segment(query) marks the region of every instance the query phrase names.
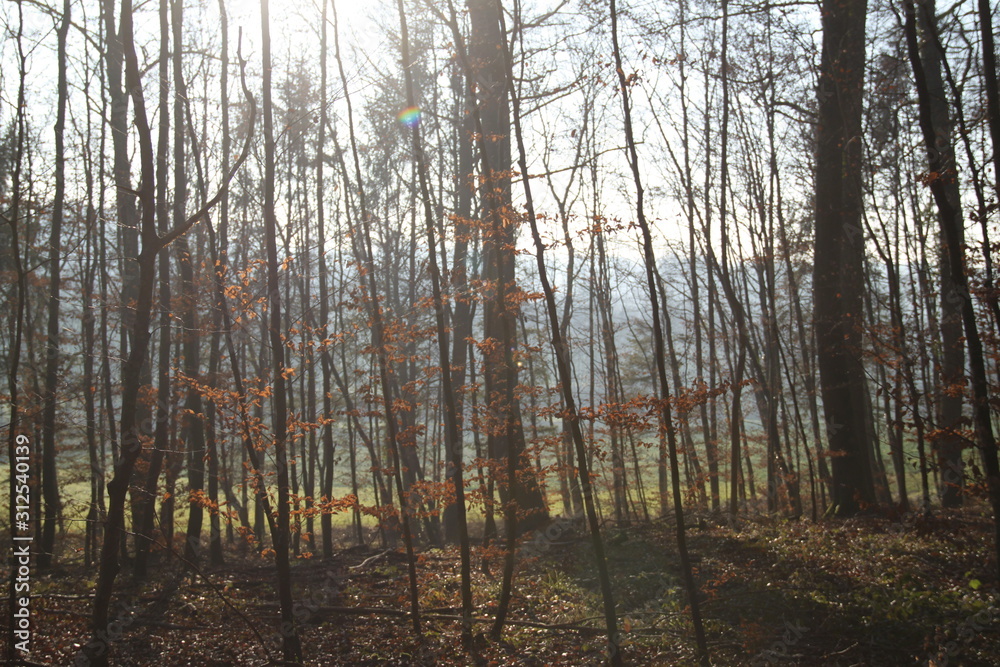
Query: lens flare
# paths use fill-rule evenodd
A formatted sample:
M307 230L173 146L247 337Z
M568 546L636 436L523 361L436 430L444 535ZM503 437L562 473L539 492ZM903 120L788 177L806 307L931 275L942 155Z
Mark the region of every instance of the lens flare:
M400 112L397 117L400 123L410 128L414 128L419 124L421 117L421 111L419 107L413 106L415 107L410 107Z

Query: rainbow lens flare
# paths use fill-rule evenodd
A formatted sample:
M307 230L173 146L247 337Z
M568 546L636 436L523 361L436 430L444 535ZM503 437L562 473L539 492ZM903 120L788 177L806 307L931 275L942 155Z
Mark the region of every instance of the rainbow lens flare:
M421 111L419 107L414 106L405 109L399 113L397 117L400 123L410 128L414 128L419 124L421 117Z

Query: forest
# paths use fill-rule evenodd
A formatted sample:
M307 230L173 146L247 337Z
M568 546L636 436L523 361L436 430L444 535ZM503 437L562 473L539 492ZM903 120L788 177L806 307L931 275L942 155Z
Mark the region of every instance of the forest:
M1000 665L1000 299L993 254L1000 217L1000 121L994 4L987 0L818 0L372 0L8 0L0 9L0 248L3 388L0 539L4 543L1 660L10 665Z

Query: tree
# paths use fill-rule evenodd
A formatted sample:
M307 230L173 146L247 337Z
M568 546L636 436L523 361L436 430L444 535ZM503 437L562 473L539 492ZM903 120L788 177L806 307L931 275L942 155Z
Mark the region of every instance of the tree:
M57 393L60 370L60 302L62 249L61 234L65 205L65 131L68 90L67 38L71 20L71 5L69 0L64 0L61 21L58 28L58 46L57 59L59 68L57 102L57 115L55 127L55 188L49 242L49 280L48 311L42 453L43 457L42 471L45 506L44 524L38 562L41 568L49 567L54 559L56 523L60 509L60 498L57 474L57 462L55 442Z
M952 280L956 290L954 298L960 302L969 360L973 399L973 420L994 518L995 566L1000 573L1000 464L996 439L993 430L989 400L989 390L982 341L979 332L972 295L969 289L965 259L956 222L960 217L952 208L946 185L950 170L941 153L936 150L937 138L932 97L917 41L915 11L912 0L904 0L906 42L918 97L920 127L928 155L930 174L927 179L938 211L938 222L946 243Z
M334 3L333 19L335 30L335 53L348 113L348 126L353 164L358 191L358 206L356 210L360 215L360 229L351 230L351 244L354 255L365 274L362 290L362 298L365 302L370 319L372 344L374 348L388 443L393 469L393 479L399 502L399 516L407 558L409 584L411 621L414 633L419 636L421 632L418 586L415 557L411 530L409 500L404 489L398 424L394 404L393 384L390 378L388 357L390 353L387 344L383 310L375 281L374 260L371 230L371 217L365 193L348 84L340 49L336 7ZM346 186L344 191L350 191L347 167L342 164L341 169ZM373 465L378 458L372 453ZM383 493L382 499L389 498L388 494Z
M447 477L454 489L461 564L462 638L465 645L471 648L473 603L471 584L471 567L469 534L466 519L466 506L463 469L463 447L458 426L457 403L449 354L449 344L445 316L445 307L441 284L441 273L438 265L436 235L428 182L427 168L421 137L419 121L411 130L413 157L416 163L426 229L429 263L441 375L442 392L444 405L445 446L449 456ZM397 1L400 22L401 44L407 103L408 108L417 108L414 88L408 29L403 0Z
M266 254L268 320L267 328L271 357L272 412L273 422L272 433L277 471L277 523L272 535L277 573L277 583L281 614L282 653L286 663L296 664L302 662L302 652L293 605L289 558L290 522L288 461L286 447L288 432L286 398L286 368L284 359L285 347L282 323L282 303L278 272L277 229L275 206L275 145L271 91L271 57L269 0L261 0L262 57L263 84L262 103L265 161L263 213Z
M962 341L961 301L954 296L957 288L953 282L947 238L942 228L940 232L940 291L941 369L937 420L941 433L935 440L942 508L961 505L964 476L962 452L965 443L959 430L963 417L964 353ZM935 142L928 150L935 150L940 156L939 164L948 174L943 180L945 193L950 202L950 212L957 217L950 226L957 231L959 244L964 246L965 238L959 179L952 136L954 124L945 91L942 72L942 62L945 56L937 39L937 14L934 0L923 0L917 19L925 37L921 51L930 102L930 110L935 133Z
M468 0L471 31L469 46L470 73L482 126L480 134L480 156L483 166L480 195L484 205L483 231L484 275L484 337L480 344L485 369L484 376L489 415L488 446L491 458L507 461L507 473L500 485L501 500L506 504L508 529L524 532L544 525L548 519L548 512L536 478L526 460L521 407L515 391L518 383L517 346L517 314L520 307L520 296L514 277L514 252L519 218L511 206L511 175L510 114L506 72L502 55L504 37L492 0Z
M157 375L158 390L153 447L148 463L144 495L140 497L138 514L140 522L136 530L135 558L133 572L136 579L143 580L146 576L156 514L157 489L165 455L169 449L170 409L172 384L170 375L171 361L171 313L170 252L165 247L158 255L159 288L158 292L159 328ZM158 231L162 234L169 232L170 222L167 204L168 180L168 158L170 130L169 95L169 9L167 0L161 0L159 8L160 40L158 113L159 119L156 158L157 183L156 214Z
M133 29L131 0L122 0L121 10L122 24L120 33L125 63L126 83L135 111L134 116L140 151L141 187L137 194L141 205L140 235L142 243L137 260L139 275L133 332L134 343L122 368L122 404L120 418L121 445L112 479L108 485L108 512L94 601L91 639L81 650L82 656L98 667L108 665L110 648L108 634L110 605L115 581L120 569L119 553L124 532L126 494L142 448L138 398L148 349L156 259L160 251L189 230L215 206L249 153L249 137L239 158L223 179L220 191L191 216L161 236L156 230L156 175L152 136L146 109ZM251 99L244 83L244 94Z
M201 392L197 384L200 378L200 333L197 323L197 289L194 276L195 259L192 255L187 238L181 235L175 245L182 290L178 300L184 334L181 340L186 387L182 428L182 437L187 453L188 478L190 487L188 524L184 555L189 561L199 560L203 515L202 501L199 495L204 487L205 434L203 425ZM185 118L188 95L183 68L183 18L184 0L171 0L171 23L173 44L172 63L174 85L173 126L173 225L183 225L187 202L187 177L185 144L187 124Z
M697 589L687 548L679 472L679 463L666 369L664 336L660 320L660 310L666 303L661 304L657 288L656 265L650 228L643 207L643 190L640 167L632 123L629 96L629 81L624 71L618 33L618 16L616 0L610 0L611 33L613 45L613 57L622 101L627 157L636 193L636 217L642 236L642 248L648 294L651 310L653 334L653 352L660 392L658 399L661 427L667 434L676 527L677 547L698 648L698 660L703 665L708 665L710 661L702 621Z
M815 196L815 244L813 282L815 336L828 443L832 459L833 503L839 516L850 516L875 504L875 492L870 457L873 445L867 425L871 419L862 353L864 250L864 236L860 225L862 208L861 174L862 162L861 120L865 56L865 31L867 0L824 0L822 7L823 33L817 111Z
M554 351L565 414L564 423L568 427L574 448L590 534L594 550L602 598L607 640L608 662L615 667L623 664L613 592L594 497L579 414L574 396L570 360L570 351L565 338L566 329L560 321L553 289L548 278L544 258L545 247L540 234L529 180L525 177L522 181L525 190L526 212L535 249L537 271L544 295L552 346ZM520 102L514 83L514 74L511 54L504 42L503 53L507 75L508 92L513 105L513 119L520 172L527 176L528 166L521 121ZM499 24L504 28L503 8L500 0L495 0ZM481 122L477 114L476 120L481 132Z

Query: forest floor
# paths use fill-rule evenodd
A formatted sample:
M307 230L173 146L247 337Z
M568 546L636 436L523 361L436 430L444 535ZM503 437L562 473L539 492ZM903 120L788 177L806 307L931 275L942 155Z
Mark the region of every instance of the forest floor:
M993 531L987 510L980 506L923 518L914 515L821 521L743 520L735 527L696 517L688 533L712 661L715 665L1000 665L1000 600L993 562ZM342 550L331 560L301 558L293 566L296 606L306 665L601 665L604 647L602 609L591 547L582 522L556 520L547 535L521 550L508 626L501 642L488 642L489 622L477 622L476 660L463 651L459 637L459 563L457 549L420 551L418 569L423 620L421 639L416 638L408 617L407 569L403 552L355 547ZM121 576L111 627L113 665L264 665L278 656L278 610L271 557L232 549L224 566L195 575L173 562L162 562L149 582L138 589ZM638 527L606 527L607 548L620 622L622 656L627 665L694 665L694 639L682 589L672 524L662 520ZM70 665L81 641L86 641L95 567L65 565L48 575L33 574L33 617L32 660L39 664ZM473 582L478 619L492 616L499 593L503 560L496 554L486 575L477 557Z

